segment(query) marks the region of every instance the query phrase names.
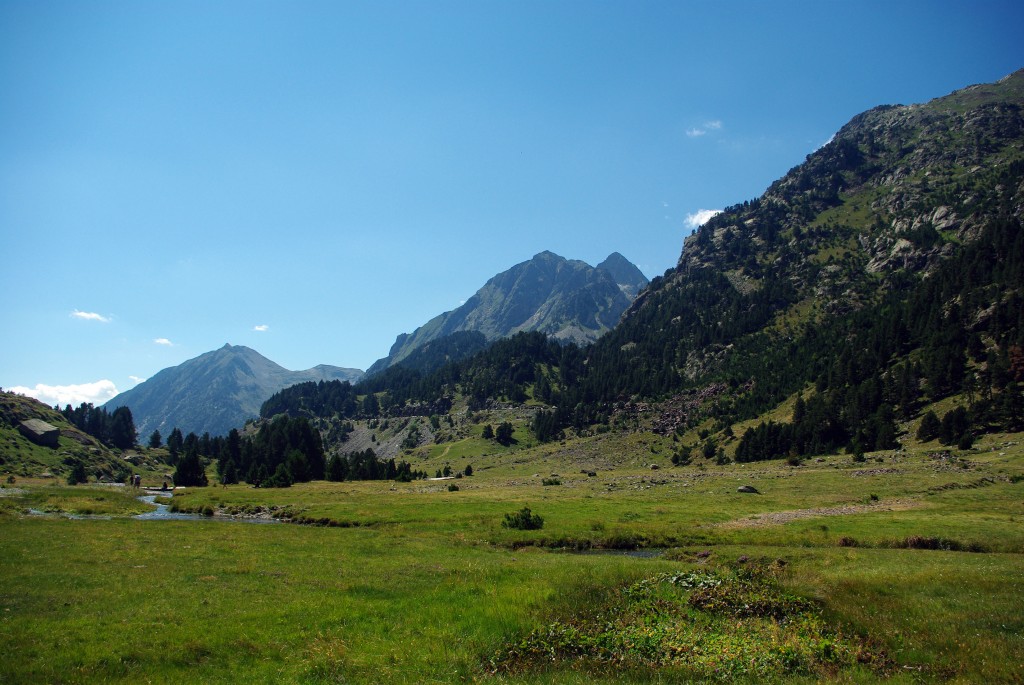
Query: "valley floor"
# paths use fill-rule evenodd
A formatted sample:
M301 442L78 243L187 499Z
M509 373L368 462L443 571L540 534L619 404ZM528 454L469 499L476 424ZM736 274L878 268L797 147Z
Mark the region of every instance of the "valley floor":
M711 461L675 468L667 463L665 439L641 432L474 458L474 476L449 481L312 483L281 490L211 487L176 493L177 508L212 514L200 521L148 521L131 518L146 508L125 492L90 486L67 488L28 480L0 492L0 682L402 683L445 682L545 683L656 682L1024 682L1024 452L1021 435L987 436L966 453L930 445L872 455L858 465L847 455L830 456L795 467L779 462L718 466ZM545 520L539 531L503 528L504 517L525 507ZM258 511L314 525L251 525L228 518ZM638 548L653 550L652 556L608 553ZM94 518L71 519L60 513L85 511ZM737 492L740 485L753 485L759 494Z

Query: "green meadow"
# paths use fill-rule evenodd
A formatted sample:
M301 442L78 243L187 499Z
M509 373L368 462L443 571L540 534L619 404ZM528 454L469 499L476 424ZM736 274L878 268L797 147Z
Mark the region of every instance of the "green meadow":
M779 462L719 466L698 457L689 467L670 466L671 441L651 434L617 434L476 456L467 448L417 455L416 469L473 466L473 476L440 481L309 483L278 490L235 486L178 490L171 501L175 509L203 514L195 520L137 520L131 516L149 508L124 489L18 480L0 492L0 683L261 683L946 682L1022 682L1024 663L1024 460L1020 434L987 436L968 452L946 451L933 444L871 455L862 464L840 454L794 466ZM539 531L504 528L504 516L525 508L544 518ZM264 525L246 521L258 515L291 521ZM737 493L739 485L753 485L760 494Z

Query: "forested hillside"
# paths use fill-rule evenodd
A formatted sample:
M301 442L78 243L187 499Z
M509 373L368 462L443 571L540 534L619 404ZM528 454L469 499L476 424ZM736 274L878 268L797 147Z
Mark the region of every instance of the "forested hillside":
M993 84L971 87L923 105L880 107L855 117L827 144L771 186L763 196L725 210L687 239L678 265L644 289L615 328L587 348L547 341L541 334L519 335L453 364L392 369L356 386L340 383L303 384L274 395L260 412L345 418L443 414L461 399L472 409L500 403L529 406L537 438L550 439L565 431L607 430L640 401L653 402L654 424L659 431L681 431L713 417L720 427L761 414L796 392L801 394L792 424L759 426L744 437L736 458L749 460L835 451L894 447L898 422L916 416L924 405L956 394L969 406L945 436L953 442L967 442L980 431L1024 429L1024 241L1020 235L1024 208L1024 71Z

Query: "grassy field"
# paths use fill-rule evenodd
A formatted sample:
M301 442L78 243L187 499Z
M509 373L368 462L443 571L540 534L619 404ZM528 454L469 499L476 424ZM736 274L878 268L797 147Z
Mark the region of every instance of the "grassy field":
M720 466L709 461L672 469L670 439L640 433L605 436L482 456L430 453L414 466L430 473L448 463L458 471L471 461L475 475L457 480L304 484L281 490L212 487L176 493L176 507L215 515L196 521L139 521L130 516L145 508L122 489L93 486L62 487L23 478L0 493L0 682L596 683L607 682L1024 682L1024 453L1019 435L987 436L970 452L942 452L935 444L871 455L863 464L839 454L793 467L781 462ZM503 516L526 506L545 519L542 530L523 531L502 527ZM257 525L228 519L258 513L317 525ZM622 549L658 548L653 557L626 556ZM736 492L747 483L761 494Z

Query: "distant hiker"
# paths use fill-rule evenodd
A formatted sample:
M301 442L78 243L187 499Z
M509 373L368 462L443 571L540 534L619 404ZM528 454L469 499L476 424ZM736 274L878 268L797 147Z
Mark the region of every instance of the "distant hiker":
M165 479L162 484L161 490L165 492L168 488L167 482Z

